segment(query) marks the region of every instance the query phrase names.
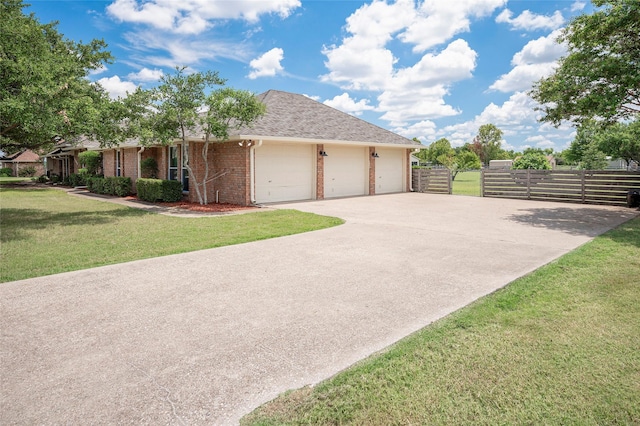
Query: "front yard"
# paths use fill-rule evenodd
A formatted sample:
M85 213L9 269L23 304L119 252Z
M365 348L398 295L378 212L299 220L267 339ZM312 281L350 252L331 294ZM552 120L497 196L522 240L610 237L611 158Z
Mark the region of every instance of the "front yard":
M108 203L71 197L62 190L45 189L0 188L0 239L2 246L2 261L0 265L0 282L4 282L117 263L259 240L321 229L342 224L342 219L320 216L292 210L261 211L239 215L219 217L188 218L170 217Z

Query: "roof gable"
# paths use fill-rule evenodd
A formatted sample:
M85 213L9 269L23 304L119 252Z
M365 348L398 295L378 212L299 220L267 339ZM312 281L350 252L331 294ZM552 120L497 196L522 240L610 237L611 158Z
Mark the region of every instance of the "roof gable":
M343 141L400 145L421 145L416 142L353 116L318 102L303 95L274 90L270 90L257 96L266 106L268 112L251 126L240 129L239 134L271 137L294 138L333 141Z

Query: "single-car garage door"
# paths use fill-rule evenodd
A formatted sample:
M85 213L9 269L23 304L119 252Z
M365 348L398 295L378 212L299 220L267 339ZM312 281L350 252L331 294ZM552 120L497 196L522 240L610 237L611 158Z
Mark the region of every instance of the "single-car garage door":
M257 203L263 203L314 199L315 195L315 145L279 144L266 144L255 149L255 198Z
M376 158L375 170L376 180L376 194L402 192L403 190L405 154L405 149L387 149L383 148L375 150L378 154L378 158Z
M325 146L325 150L329 156L324 157L324 198L352 196L368 194L368 167L367 148L359 147L337 146Z

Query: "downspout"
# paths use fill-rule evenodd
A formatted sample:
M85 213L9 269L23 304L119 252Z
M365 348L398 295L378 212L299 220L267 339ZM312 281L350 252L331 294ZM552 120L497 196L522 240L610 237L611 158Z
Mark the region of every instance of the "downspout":
M144 153L145 148L143 145L138 152L137 159L138 177L136 178L140 179L142 177L141 174L141 158L143 151Z
M261 138L258 142L250 147L250 200L252 204L256 204L255 195L255 148L262 146L263 141Z

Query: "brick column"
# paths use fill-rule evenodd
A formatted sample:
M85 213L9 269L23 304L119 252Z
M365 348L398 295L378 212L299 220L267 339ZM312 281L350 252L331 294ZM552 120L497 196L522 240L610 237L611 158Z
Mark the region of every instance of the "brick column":
M320 151L324 151L324 144L316 144L316 156L317 160L316 169L316 199L320 200L324 199L324 156L320 155Z
M369 155L368 153L369 161L369 195L375 195L376 184L375 157L372 156L376 151L376 147L369 147Z

